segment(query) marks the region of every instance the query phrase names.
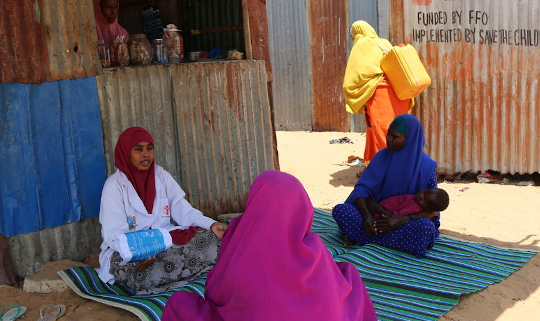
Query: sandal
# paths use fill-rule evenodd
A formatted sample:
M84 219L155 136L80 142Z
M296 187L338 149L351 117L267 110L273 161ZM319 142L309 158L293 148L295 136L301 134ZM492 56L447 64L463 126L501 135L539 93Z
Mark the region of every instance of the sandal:
M64 305L56 305L52 306L45 306L41 308L40 312L40 316L41 318L37 321L54 321L63 316L66 312L66 306Z
M10 321L15 320L23 316L25 313L27 309L25 306L12 306L5 309L0 312L0 321Z

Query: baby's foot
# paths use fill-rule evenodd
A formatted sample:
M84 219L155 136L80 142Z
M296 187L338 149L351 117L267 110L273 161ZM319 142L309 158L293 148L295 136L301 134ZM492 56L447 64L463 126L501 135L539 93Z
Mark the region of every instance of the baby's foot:
M346 235L345 234L344 241L344 246L347 247L356 245L357 243L352 239Z

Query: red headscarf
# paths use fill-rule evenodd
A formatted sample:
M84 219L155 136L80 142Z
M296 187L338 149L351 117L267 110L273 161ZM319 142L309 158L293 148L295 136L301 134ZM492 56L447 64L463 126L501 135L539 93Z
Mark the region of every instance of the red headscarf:
M149 169L144 171L138 169L131 163L130 152L134 146L141 142L149 142L155 144L151 135L146 129L140 127L132 127L127 129L120 135L115 148L115 166L126 175L130 182L131 182L137 193L143 202L148 213L151 215L156 194L155 183L155 173L154 162L151 164Z
M93 2L95 17L97 33L98 33L98 39L104 39L106 45L111 45L116 38L121 35L125 36L126 43L129 39L129 35L127 31L118 23L118 16L113 23L109 23L104 16L101 10L100 4L100 0L94 0Z

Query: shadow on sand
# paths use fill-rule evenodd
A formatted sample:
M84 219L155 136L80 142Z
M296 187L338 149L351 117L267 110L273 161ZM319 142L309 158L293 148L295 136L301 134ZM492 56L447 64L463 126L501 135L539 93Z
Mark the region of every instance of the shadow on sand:
M332 174L331 173L332 178L329 182L332 186L336 187L343 186L347 186L354 187L358 179L357 174L365 169L365 167L357 166L348 166L343 169Z

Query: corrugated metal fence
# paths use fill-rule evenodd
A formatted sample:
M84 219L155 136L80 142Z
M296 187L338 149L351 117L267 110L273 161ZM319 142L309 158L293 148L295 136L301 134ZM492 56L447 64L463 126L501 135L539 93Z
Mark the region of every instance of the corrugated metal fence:
M394 1L393 16L401 15L404 19L397 19L392 34L396 41L411 43L417 48L433 80L432 86L422 94L414 111L424 125L426 133L427 152L439 162L439 171L449 173L472 171L496 170L505 173L532 173L540 170L540 136L538 132L540 125L540 87L538 76L540 69L540 22L538 18L540 3L536 1L502 1L477 0L473 1L406 1L401 12L399 1ZM400 35L399 29L404 30L404 36Z
M344 35L348 40L347 61L354 42L350 35L350 27L352 23L358 20L362 20L366 21L378 31L380 37L388 37L388 31L387 33L388 25L387 18L388 16L387 11L389 7L387 2L389 0L367 1L359 1L349 0L348 22L346 32ZM352 132L365 132L366 130L365 114L349 114L349 130Z
M278 168L278 164L274 163L274 145L269 105L266 87L266 75L263 61L243 60L243 61L129 68L107 71L104 75L97 77L102 111L108 174L114 171L114 146L119 135L126 128L132 126L143 126L153 134L156 142L156 163L161 165L172 174L186 192L192 205L213 218L222 213L242 211L249 187L258 174L264 170Z
M271 58L274 76L272 86L274 107L275 125L277 130L312 130L313 99L312 94L312 78L310 52L310 43L305 0L274 0L267 2L268 12Z
M347 61L349 42L349 29L351 20L367 20L377 25L377 0L361 1L326 1L296 0L290 1L275 0L267 2L268 10L271 58L274 72L273 91L275 122L276 130L318 130L365 131L365 123L363 115L350 115L345 112L342 91L343 75Z
M95 29L92 0L22 0L18 1L2 1L0 8L0 51L2 59L0 63L0 83L40 83L46 81L86 77L98 75L102 70L97 54L97 36L95 32L88 32Z

